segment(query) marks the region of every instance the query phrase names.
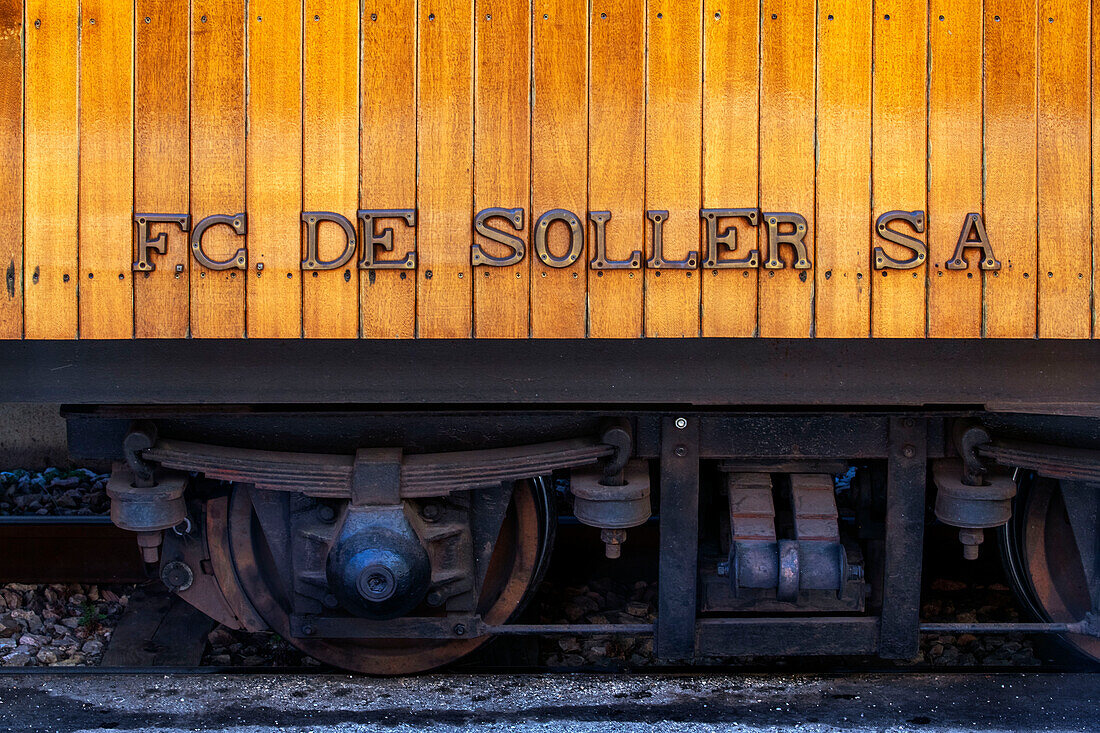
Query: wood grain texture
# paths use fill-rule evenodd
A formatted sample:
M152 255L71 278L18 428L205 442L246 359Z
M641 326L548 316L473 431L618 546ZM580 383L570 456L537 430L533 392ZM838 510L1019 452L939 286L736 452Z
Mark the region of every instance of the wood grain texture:
M871 250L870 193L871 161L871 30L873 9L870 0L843 0L820 5L818 20L818 166L817 170L815 315L816 335L823 338L844 338L867 337L870 329L870 254Z
M589 207L591 211L609 211L612 217L606 224L606 247L608 260L627 260L633 252L642 252L645 235L645 76L644 56L645 40L645 0L607 0L592 4L590 11L589 158ZM639 270L609 270L589 273L589 336L601 338L637 338L643 334L644 274ZM589 225L590 241L594 241L594 227Z
M765 215L769 212L792 212L802 214L808 222L805 243L809 261L814 262L815 100L815 3L811 0L769 0L763 3L762 35L760 189L761 207ZM814 270L795 270L793 254L788 247L780 254L787 266L779 270L761 270L759 290L759 336L772 338L804 338L812 335ZM761 260L767 259L762 249Z
M585 5L565 0L535 0L533 4L533 101L531 138L532 170L530 223L544 211L563 208L584 220L587 211L588 85L588 15ZM587 328L588 246L577 261L567 268L551 267L531 256L531 336L535 338L584 338ZM555 256L563 256L570 248L570 233L564 225L556 224L548 232L548 247Z
M414 209L417 201L417 85L416 81L417 55L416 34L406 32L417 23L416 0L379 0L367 3L362 22L362 67L361 90L360 207L368 209ZM383 269L360 272L360 293L362 336L369 338L412 338L416 333L416 306L417 270L401 271ZM378 256L390 259L401 259L405 253L416 250L416 230L399 221L382 223L393 230L393 253L377 252ZM359 232L364 238L370 232Z
M193 0L191 17L192 39L191 108L191 209L193 226L207 216L237 214L245 211L245 0ZM245 272L235 269L220 271L209 270L192 261L190 272L191 288L191 335L202 338L242 338L245 334ZM224 225L208 229L203 240L204 251L215 261L225 260L247 242Z
M0 168L0 339L17 339L23 336L23 37L23 0L1 0L0 5L0 158L7 163Z
M1100 13L1100 0L1093 0L1091 4L1091 61L1092 67L1090 95L1092 102L1092 178L1092 259L1093 266L1092 275L1092 338L1100 338L1100 265L1100 221L1097 221L1097 205L1100 200L1100 177L1096 173L1100 160L1100 106L1095 101L1100 93L1100 23L1097 18Z
M135 51L134 170L134 213L164 213L185 214L189 212L189 8L175 0L139 0L136 7L137 17ZM155 271L134 274L134 331L137 338L185 338L188 334L190 307L189 270L192 261L186 232L174 225L159 225L150 229L152 237L162 233L166 236L166 254L154 256Z
M116 339L133 337L133 152L133 0L81 0L82 26L80 53L79 285L80 334L82 338Z
M336 212L355 224L358 198L359 164L359 37L360 17L358 0L305 0L305 39L303 173L303 211ZM356 338L359 333L359 277L356 254L349 262L335 270L303 272L302 320L304 336L308 338ZM347 236L337 224L327 223L318 228L318 254L323 261L331 261L341 256L347 245Z
M703 173L702 205L707 208L752 208L758 206L759 78L759 7L756 3L728 2L709 0L703 10L704 48L702 158ZM704 337L752 337L757 330L757 293L758 269L754 268L702 269L701 274L701 332ZM722 259L744 259L751 250L760 251L759 228L742 219L734 219L721 224L736 227L736 250L720 252Z
M1037 334L1037 186L1037 109L1036 0L986 0L984 53L985 85L985 227L1002 267L985 280L985 335L994 338L1030 338Z
M647 337L698 337L700 333L700 261L702 241L699 211L701 205L702 133L702 0L649 0L647 14L646 192L646 210L667 210L669 215L663 226L663 256L666 261L689 260L688 269L647 269L645 276L645 333ZM647 228L647 262L653 255L653 226Z
M529 3L515 0L479 0L476 5L476 22L474 212L490 207L528 209L530 202L530 65L531 11ZM529 255L516 264L504 267L479 266L473 269L474 334L482 338L526 338L530 327L530 259ZM530 251L531 212L527 211L522 230L516 230L502 219L494 219L492 226L520 238ZM474 240L491 256L501 257L510 254L510 250L475 233Z
M302 200L302 5L273 0L249 0L248 63L247 207L249 216L249 267L247 281L247 330L250 338L284 338L301 336L302 302L301 272L303 228L300 219Z
M77 288L78 250L78 5L76 0L30 0L26 7L25 127L24 218L29 224L24 231L25 336L36 339L72 339L78 334Z
M873 83L873 182L873 221L889 210L926 211L927 167L927 4L922 0L881 0L876 2L873 29L875 65ZM912 338L925 336L927 327L927 267L927 262L911 270L877 270L872 276L872 335L877 337ZM883 246L888 255L904 259L912 254L876 237L875 246ZM895 223L893 228L925 241L926 234L916 234L903 223Z
M1038 285L1038 334L1040 338L1088 338L1091 334L1091 268L1086 257L1091 247L1085 246L1091 237L1091 156L1085 154L1091 144L1089 94L1089 44L1087 7L1072 0L1042 0L1039 5L1038 197L1039 204Z
M969 249L962 255L969 263L967 270L948 270L945 264L953 258L961 228L968 213L982 214L983 105L982 100L982 0L932 0L930 14L929 43L931 68L928 132L929 141L928 246L929 251L928 332L929 337L978 338L982 332L983 271L979 267L982 257L979 250Z
M419 224L418 251L421 272L417 297L418 336L432 338L464 338L472 335L472 293L470 258L472 209L473 139L473 0L443 0L419 6L418 148L419 162L418 195Z

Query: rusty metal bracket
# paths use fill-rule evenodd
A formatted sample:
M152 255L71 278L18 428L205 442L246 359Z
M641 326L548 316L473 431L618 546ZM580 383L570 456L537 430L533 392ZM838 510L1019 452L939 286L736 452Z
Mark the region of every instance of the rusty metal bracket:
M350 485L351 501L353 507L378 506L392 506L401 504L400 482L401 476L402 450L395 448L377 448L375 449L362 449L356 452Z

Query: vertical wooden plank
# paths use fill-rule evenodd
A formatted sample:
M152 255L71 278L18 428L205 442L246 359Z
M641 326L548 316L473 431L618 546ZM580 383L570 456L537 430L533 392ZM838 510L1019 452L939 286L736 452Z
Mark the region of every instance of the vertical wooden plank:
M984 56L985 78L985 230L1003 267L985 279L985 336L995 338L1036 336L1037 193L1036 0L986 0Z
M174 0L139 0L137 7L135 61L134 213L185 214L189 213L189 7ZM176 225L159 225L150 229L151 237L163 233L166 237L166 254L154 256L155 271L134 274L135 335L139 338L185 338L189 332L189 268L191 260L187 233Z
M929 159L928 228L929 270L928 335L940 338L976 338L982 336L982 294L983 272L979 267L982 257L980 251L971 249L962 256L970 263L966 270L948 270L946 265L953 257L963 223L968 213L982 214L982 27L983 23L982 0L933 0L930 6L929 51L931 55L930 97L928 131Z
M663 261L687 261L687 269L648 267L645 273L645 332L647 337L698 337L700 332L700 308L699 261L702 241L700 220L702 153L702 0L649 0L647 10L646 209L668 211L667 220L663 221ZM654 228L651 224L646 233L646 257L652 263L654 253Z
M1100 93L1100 0L1093 0L1090 10L1091 44L1091 82L1090 95L1092 115L1091 125L1092 177L1092 264L1092 338L1100 338L1100 275L1100 221L1097 221L1097 204L1100 200L1100 175L1097 175L1097 168L1100 164L1100 105L1096 101Z
M527 232L531 231L533 212L527 211L530 201L530 69L531 9L529 3L512 0L479 0L476 5L475 133L474 212L491 207L526 210L526 215L521 231L502 219L491 220L491 225L523 240L530 249ZM473 270L474 334L483 338L527 338L530 324L530 257L524 257L519 263L504 267L479 266ZM473 240L491 256L502 257L511 254L511 250L476 233Z
M421 277L418 283L417 305L418 335L431 338L467 338L472 334L472 297L470 255L472 209L473 129L473 0L441 0L437 3L421 3L419 7L418 149L419 161L418 196L419 223L418 242Z
M1038 332L1039 338L1089 338L1091 331L1091 157L1085 154L1090 145L1089 44L1088 7L1076 0L1041 0L1039 7L1039 100L1038 165L1039 229Z
M207 216L236 214L245 212L245 0L193 0L191 17L192 39L191 112L191 160L190 164L192 225L196 225ZM245 272L235 269L216 271L203 267L191 260L191 306L190 329L192 336L204 338L242 338L245 332ZM237 236L228 226L209 228L202 240L204 251L215 261L224 261L246 243L246 237Z
M79 210L80 332L82 338L129 338L133 336L133 286L131 276L133 257L133 0L81 0L82 24L80 50L80 121Z
M573 212L583 223L587 215L588 83L588 22L586 5L565 0L535 0L533 4L533 51L532 168L531 219L552 208ZM535 338L584 338L587 327L588 247L584 247L576 263L564 268L549 267L536 256L531 256L531 335ZM569 251L571 242L569 229L560 223L550 228L547 239L550 252L559 257Z
M819 3L818 25L819 33L818 119L819 159L817 170L815 320L817 337L827 338L867 337L870 330L870 284L871 68L871 29L873 8L870 0L840 0Z
M335 212L356 224L359 172L359 0L307 0L305 15L305 112L303 154L303 211ZM356 254L345 265L334 270L303 272L303 336L315 338L356 338L359 332L359 286ZM321 260L331 261L340 257L348 244L346 235L336 223L326 223L318 228L318 253Z
M890 210L926 212L927 170L927 5L925 0L877 0L873 24L875 69L873 81L873 219ZM919 267L908 270L884 269L874 271L872 278L872 335L876 337L925 337L927 328L926 298L927 282L927 259ZM908 258L912 253L875 236L874 246L882 246L888 255L902 259ZM891 226L906 234L924 240L925 234L915 234L904 222Z
M377 0L366 3L362 23L360 206L367 209L414 209L417 201L416 165L417 155L417 35L414 31L417 21L415 0ZM360 294L362 333L366 338L412 338L416 332L416 302L417 272L416 268L408 270L379 269L360 272ZM383 224L393 230L393 253L377 252L378 256L398 260L416 249L416 230L400 220Z
M703 206L707 208L755 208L758 202L759 82L759 4L755 3L707 0L704 11L703 154ZM707 269L701 270L701 332L704 337L749 337L755 335L757 327L757 267ZM732 225L736 232L736 251L720 251L722 259L745 259L752 250L759 252L759 228L738 217L722 223L723 228Z
M0 168L0 339L16 339L23 335L23 6L22 0L1 0L0 5L0 158L8 163Z
M590 5L589 156L589 210L611 212L605 229L606 257L609 261L626 261L637 251L640 268L644 241L645 171L645 0L598 0ZM637 338L643 334L644 279L641 269L616 269L591 273L589 280L589 335L598 338ZM595 255L595 226L590 225L590 261Z
M809 261L814 263L815 107L815 3L811 0L768 0L762 4L761 144L760 195L765 231L769 212L788 212L802 215L807 221L805 244ZM762 270L759 289L759 334L764 337L795 338L812 336L814 270L794 270L795 257L789 246L780 255L786 266L782 269ZM766 235L761 254L762 260L766 259Z
M27 338L48 339L72 339L78 332L77 290L78 122L78 6L76 0L29 0L26 9L25 127L24 220L29 223L24 231L25 333Z
M247 330L249 338L285 338L301 336L302 290L300 281L302 254L302 225L300 221L302 202L302 4L275 0L250 0L248 30L248 132L247 136L246 197L249 220L249 270L247 280Z

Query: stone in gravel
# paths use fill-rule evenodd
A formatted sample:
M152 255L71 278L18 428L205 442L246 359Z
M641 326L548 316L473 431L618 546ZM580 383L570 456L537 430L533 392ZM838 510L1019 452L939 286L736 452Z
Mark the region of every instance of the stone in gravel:
M585 610L579 605L575 603L566 603L563 609L564 614L570 622L577 622L585 614Z
M964 590L967 588L967 584L962 582L941 578L933 581L931 585L931 590L939 592L952 592Z
M22 625L9 614L6 614L0 617L0 638L10 637L22 629Z
M35 612L23 609L13 610L11 616L15 619L25 621L27 630L33 633L37 633L42 630L44 625L40 616Z
M563 637L558 640L558 644L563 652L574 652L579 651L580 647L579 640L575 637Z
M585 665L585 658L579 654L568 654L563 657L562 662L563 666L578 667Z
M264 657L256 655L251 656L247 656L243 658L241 664L246 667L263 666L268 662Z
M227 654L218 654L210 657L209 662L214 665L219 666L227 666L231 664L231 657Z
M41 648L49 645L50 640L47 636L25 633L19 637L19 645L24 646L37 647Z
M644 618L649 610L648 604L636 601L628 602L623 610L628 614L640 618Z
M81 648L85 654L94 655L102 653L104 646L102 642L94 639L84 642L84 644Z
M41 649L35 657L40 664L47 665L55 664L58 660L57 654L52 649Z
M30 654L16 651L8 654L0 658L0 662L2 662L4 666L15 667L20 667L25 666L30 663L31 659Z
M972 634L961 634L958 638L956 643L960 646L965 647L969 646L977 642L978 640L976 636Z
M17 644L14 638L0 638L0 653L6 653L14 650Z
M207 637L207 641L211 646L220 647L226 647L235 642L235 639L229 630L224 627L220 626L211 631Z
M590 624L605 624L610 623L606 615L597 613L593 613L586 616L586 622Z
M70 629L76 629L79 625L79 617L69 617L61 620L61 624Z

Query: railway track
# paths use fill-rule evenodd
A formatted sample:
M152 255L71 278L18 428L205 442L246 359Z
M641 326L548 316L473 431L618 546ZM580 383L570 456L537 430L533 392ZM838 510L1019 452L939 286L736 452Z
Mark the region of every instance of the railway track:
M581 564L595 539L578 526L564 523L551 572L524 619L544 626L558 620L605 622L607 616L627 618L621 607L640 614L631 646L624 648L610 636L575 640L566 635L501 639L453 669L469 673L636 672L688 673L708 669L713 673L734 667L740 672L847 674L871 670L918 674L931 672L990 673L1037 669L1047 672L1076 672L1089 666L1040 637L1025 635L1035 628L1019 621L1021 617L1005 586L986 580L998 571L992 552L978 566L959 566L953 552L931 550L926 561L933 575L926 585L921 659L902 664L867 657L710 659L693 666L656 666L652 657L651 624L656 586L640 581L632 593L599 576L613 563ZM50 666L0 667L0 674L235 674L255 673L258 668L277 669L281 673L331 673L337 670L314 662L286 645L271 651L278 640L268 635L246 635L222 629L208 635L214 625L180 599L166 594L158 581L147 578L132 536L113 527L107 517L7 517L0 517L0 543L19 551L4 554L0 560L0 580L11 583L131 584L132 590L126 612L111 630L111 640L98 666ZM618 567L645 576L651 568L654 534L641 531L633 539L632 550ZM986 639L967 635L977 613L1004 626L999 648L987 646ZM577 604L595 610L584 617L575 617ZM71 551L86 542L88 551Z

